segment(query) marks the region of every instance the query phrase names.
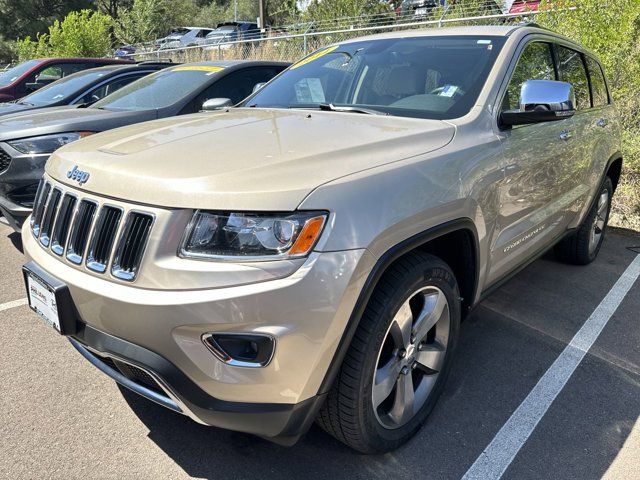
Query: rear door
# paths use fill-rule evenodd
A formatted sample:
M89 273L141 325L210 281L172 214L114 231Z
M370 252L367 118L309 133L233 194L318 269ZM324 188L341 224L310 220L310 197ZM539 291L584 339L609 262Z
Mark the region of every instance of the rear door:
M571 165L575 156L577 142L574 133L575 126L572 117L557 121L504 128L500 133L505 155L504 176L498 188L498 213L491 246L491 264L488 281L492 283L532 257L565 229L567 222L565 215L570 196L564 196L574 188L575 180L568 175L567 165ZM558 76L553 54L553 46L549 41L533 40L524 46L505 92L501 109L506 110L518 109L521 85L528 80L557 80Z
M598 112L594 109L592 100L585 56L580 52L565 45L555 44L555 50L559 77L561 81L567 82L573 85L576 98L576 113L573 118L574 127L573 134L575 138L575 151L559 171L563 175L559 180L565 185L564 194L569 202L566 206L566 214L570 224L578 217L581 207L587 203L591 196L589 175L593 171L594 149L596 145Z

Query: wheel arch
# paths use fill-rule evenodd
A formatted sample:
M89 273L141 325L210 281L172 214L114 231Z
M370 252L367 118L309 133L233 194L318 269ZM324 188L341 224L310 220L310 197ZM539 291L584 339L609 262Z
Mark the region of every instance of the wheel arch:
M614 193L620 181L622 172L623 158L620 152L616 152L608 161L605 176L609 176L612 180Z
M431 228L413 236L388 249L377 261L365 282L330 365L321 385L318 393L322 394L329 391L336 377L356 330L360 320L377 284L387 270L402 257L414 251L419 250L437 256L447 263L453 271L460 289L462 300L462 312L463 318L473 305L476 297L479 283L479 246L477 230L471 218L459 218ZM463 256L457 249L462 248Z

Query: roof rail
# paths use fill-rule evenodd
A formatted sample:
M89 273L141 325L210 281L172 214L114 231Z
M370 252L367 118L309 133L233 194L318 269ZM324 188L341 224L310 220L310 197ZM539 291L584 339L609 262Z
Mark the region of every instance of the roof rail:
M170 59L166 59L168 60L150 60L137 62L137 65L163 65L174 64L174 62Z

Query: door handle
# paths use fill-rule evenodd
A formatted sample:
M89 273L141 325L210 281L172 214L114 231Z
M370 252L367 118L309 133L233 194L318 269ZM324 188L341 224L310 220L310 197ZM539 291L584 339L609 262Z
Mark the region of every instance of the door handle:
M596 121L596 125L599 127L603 128L607 126L608 124L608 122L606 118L601 118Z
M569 130L565 129L561 131L559 135L560 139L566 141L572 138L573 133Z

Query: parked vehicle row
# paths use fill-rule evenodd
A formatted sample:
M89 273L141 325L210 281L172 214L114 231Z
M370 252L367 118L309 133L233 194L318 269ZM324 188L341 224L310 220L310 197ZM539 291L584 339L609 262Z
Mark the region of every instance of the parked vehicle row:
M24 62L0 73L0 102L6 102L16 100L41 87L79 71L104 65L113 64L122 64L128 61L120 59L90 58L49 58L47 59L35 59Z
M16 103L0 105L0 212L14 229L19 230L32 209L38 184L46 162L53 151L66 144L102 131L146 121L191 113L207 108L205 101L215 98L229 99L229 104L236 104L249 95L257 84L266 82L286 68L287 63L277 62L221 61L177 65L145 62L125 67L103 67L78 73L35 92ZM68 100L71 106L51 108L47 102L63 105ZM37 111L11 113L21 109L29 109Z
M314 421L344 444L364 453L388 452L408 441L426 420L440 396L453 363L461 321L492 290L553 246L562 261L583 265L594 261L603 242L613 194L621 173L620 127L602 68L593 53L552 32L529 25L398 31L329 45L295 63L232 108L161 118L234 103L283 64L209 63L171 66L134 82L88 107L3 117L0 136L29 132L30 140L7 139L0 145L49 156L29 220L21 231L25 256L24 277L31 308L98 370L142 396L201 423L258 435L288 445L295 443ZM150 121L88 135L131 118ZM84 137L52 152L51 143L67 143L62 132Z

